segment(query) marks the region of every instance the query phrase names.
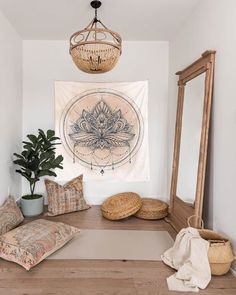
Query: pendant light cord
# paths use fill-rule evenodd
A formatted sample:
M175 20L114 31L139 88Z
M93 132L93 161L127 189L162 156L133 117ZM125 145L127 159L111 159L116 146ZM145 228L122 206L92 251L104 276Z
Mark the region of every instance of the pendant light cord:
M95 15L94 22L98 22L97 15L97 8L95 8Z

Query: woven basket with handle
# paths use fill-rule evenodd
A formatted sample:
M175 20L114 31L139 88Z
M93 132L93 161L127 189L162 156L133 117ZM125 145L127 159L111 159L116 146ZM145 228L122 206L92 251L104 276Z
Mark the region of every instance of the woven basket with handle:
M234 257L232 249L230 242L228 238L218 233L211 230L205 229L204 230L204 225L202 220L202 228L198 230L201 237L209 242L209 244L208 257L212 275L223 275L225 274L229 271L232 261L233 263ZM191 216L188 220L188 226L191 226L190 219L195 216Z

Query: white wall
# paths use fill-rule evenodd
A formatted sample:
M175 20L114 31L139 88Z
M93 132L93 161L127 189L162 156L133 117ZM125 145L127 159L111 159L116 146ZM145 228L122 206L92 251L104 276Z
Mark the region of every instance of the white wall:
M23 134L24 138L29 132L36 132L38 128L46 129L50 128L54 128L54 80L79 81L93 81L100 82L149 80L149 131L151 178L149 182L138 182L134 183L122 182L117 183L95 182L85 182L85 195L89 202L95 204L101 203L106 197L112 194L123 191L134 191L139 193L143 196L149 196L158 197L162 199L167 199L167 185L166 154L167 140L166 135L168 87L168 42L124 42L123 49L123 53L118 64L113 71L105 74L96 75L86 74L78 70L73 63L69 54L67 41L23 41L23 48ZM44 187L42 183L38 186L38 192L44 192ZM28 187L23 181L23 193L27 193Z
M18 198L21 194L21 177L15 173L12 161L12 156L13 152L19 152L21 147L22 128L22 42L19 36L1 12L0 13L0 150L0 205L1 205L9 193Z
M174 37L170 43L170 85L169 108L169 117L170 121L169 128L170 132L169 147L169 168L171 164L174 126L177 95L176 79L174 73L186 66L199 57L201 53L208 49L217 49L216 62L212 125L212 136L210 152L210 179L206 182L209 187L206 205L208 209L207 215L209 224L216 230L224 233L230 237L236 250L236 216L235 212L236 196L236 102L236 84L235 80L236 58L236 35L235 33L236 21L235 13L236 9L236 0L203 0L195 13L186 22L181 30ZM169 178L170 180L170 168L169 170Z

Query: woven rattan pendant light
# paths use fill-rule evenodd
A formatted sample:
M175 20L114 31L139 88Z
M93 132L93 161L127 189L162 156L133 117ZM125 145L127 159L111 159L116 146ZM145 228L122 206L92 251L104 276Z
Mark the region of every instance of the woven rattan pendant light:
M122 44L122 40L119 34L107 28L101 21L97 19L97 10L101 5L100 1L95 0L91 2L91 6L95 9L95 16L86 28L75 33L71 36L70 41L70 53L74 62L79 69L87 73L104 73L109 71L113 69L120 57L122 49L121 44Z

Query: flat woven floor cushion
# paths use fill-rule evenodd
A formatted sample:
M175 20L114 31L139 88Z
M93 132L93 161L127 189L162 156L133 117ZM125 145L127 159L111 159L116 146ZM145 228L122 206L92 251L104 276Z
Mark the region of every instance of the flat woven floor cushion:
M156 199L148 198L142 198L142 206L139 211L135 214L136 217L144 219L152 220L161 219L167 216L168 212L168 205L164 202Z
M142 201L139 195L135 193L129 192L124 192L126 193L121 193L110 197L102 204L101 209L102 213L104 217L110 220L118 220L123 219L130 216L134 214L140 209L142 205Z

